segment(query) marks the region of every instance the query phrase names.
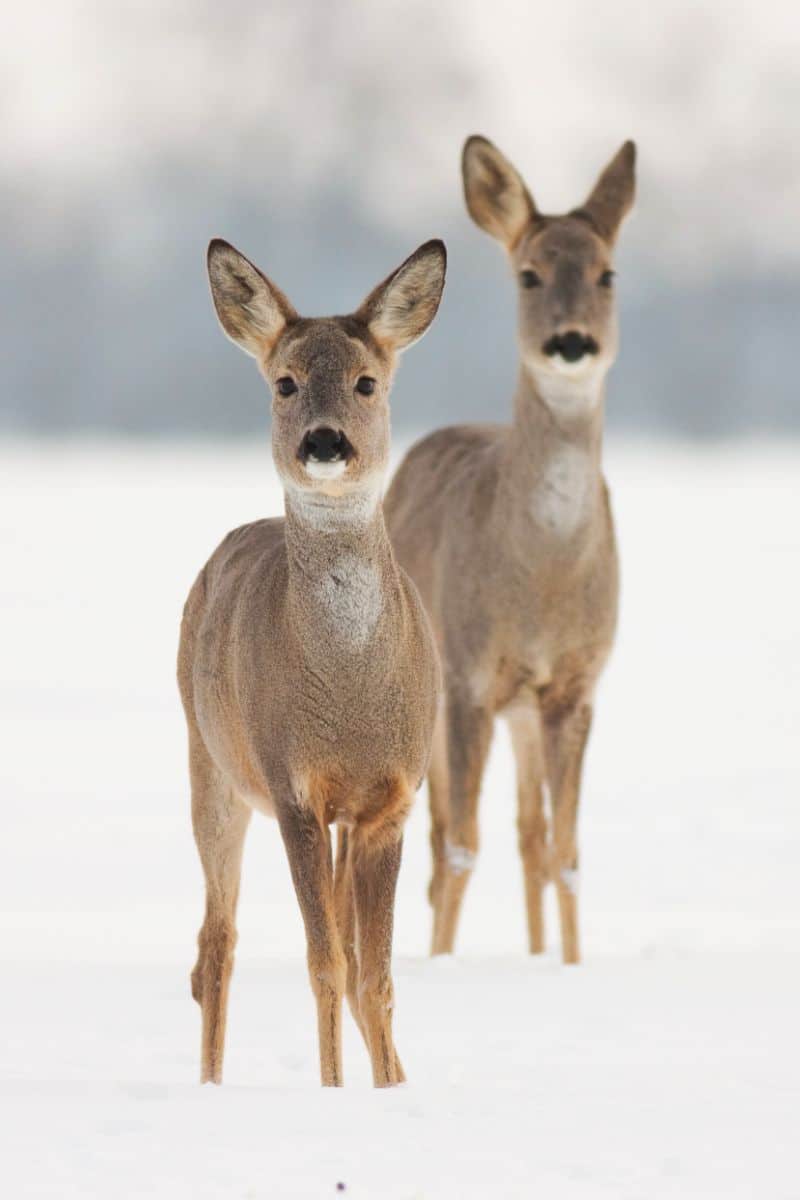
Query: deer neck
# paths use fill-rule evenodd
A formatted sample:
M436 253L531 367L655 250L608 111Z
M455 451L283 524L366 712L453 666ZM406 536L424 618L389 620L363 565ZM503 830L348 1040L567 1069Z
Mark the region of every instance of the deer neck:
M537 536L572 545L592 534L603 506L602 446L604 399L604 378L589 381L557 377L544 380L522 365L515 395L514 417L508 450L507 475L507 494L513 513L508 519L535 527Z
M394 593L390 585L396 569L383 516L379 488L343 496L330 496L317 492L287 490L285 494L285 528L289 581L289 610L292 621L303 643L328 646L333 654L337 647L352 653L367 647L386 612Z

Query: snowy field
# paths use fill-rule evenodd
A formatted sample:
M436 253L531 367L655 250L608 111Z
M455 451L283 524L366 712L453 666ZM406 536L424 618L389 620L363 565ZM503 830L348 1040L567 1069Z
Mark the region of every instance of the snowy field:
M173 670L181 603L198 568L228 528L281 507L266 443L260 449L0 445L2 836L0 843L0 1149L4 1197L325 1198L388 1200L529 1197L612 1200L800 1198L797 1154L800 1089L800 765L800 447L698 449L613 445L606 456L621 541L624 589L620 639L603 685L588 760L581 829L584 966L561 967L551 918L551 951L540 961L526 957L510 752L505 730L498 731L481 801L483 848L463 916L458 956L429 962L427 806L422 793L409 825L398 899L396 944L397 1040L410 1080L403 1089L372 1091L365 1051L346 1017L345 1090L323 1092L318 1085L316 1035L300 919L276 827L256 817L246 852L224 1088L198 1087L199 1014L187 985L202 908L201 876L190 831L183 727Z

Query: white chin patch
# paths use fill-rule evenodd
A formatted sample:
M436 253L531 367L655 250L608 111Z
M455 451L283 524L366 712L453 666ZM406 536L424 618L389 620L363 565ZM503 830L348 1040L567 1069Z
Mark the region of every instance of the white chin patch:
M602 397L602 386L607 367L603 360L594 355L586 355L576 362L569 362L557 354L547 358L545 363L537 362L532 371L540 396L550 408L567 415L590 412L596 408Z
M310 459L305 464L305 468L306 472L311 478L323 480L335 480L340 478L344 475L347 468L347 462L343 459L330 462L322 462Z
M568 361L559 354L549 356L549 362L555 372L564 377L581 377L592 372L596 365L595 356L587 354L575 361Z

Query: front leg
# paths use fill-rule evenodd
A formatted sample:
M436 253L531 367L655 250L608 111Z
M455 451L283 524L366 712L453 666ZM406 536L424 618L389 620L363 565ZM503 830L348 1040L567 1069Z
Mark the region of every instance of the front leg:
M508 719L517 771L518 815L518 844L523 865L530 953L534 954L543 953L545 946L544 913L543 899L545 886L548 881L547 827L544 808L543 784L544 780L544 754L542 744L539 712L531 707L513 709Z
M463 899L476 860L478 848L478 805L482 776L491 740L493 717L489 707L476 702L466 691L453 688L448 692L445 712L447 751L447 823L444 847L444 860L441 884L434 892L434 921L432 951L434 955L452 953Z
M337 851L334 878L334 898L337 926L347 963L346 994L353 1017L359 1029L364 1034L359 1010L357 989L358 971L352 872L352 850L349 830L340 824L337 833Z
M552 809L552 836L551 867L557 891L561 932L563 962L574 965L580 961L577 897L578 867L577 821L583 759L591 725L592 707L587 699L551 712L544 711L545 750Z
M342 1086L341 1011L346 979L346 961L337 927L334 905L330 833L313 812L302 806L291 796L277 807L279 822L306 931L309 974L317 1004L321 1081L323 1086Z
M402 839L398 833L393 833L389 841L357 836L353 845L352 872L358 947L358 1008L360 1023L370 1054L375 1087L384 1087L403 1082L405 1077L393 1042L392 1021L394 998L391 964L394 906L397 879L401 860Z
M361 1016L359 997L359 961L356 933L353 869L352 865L353 853L350 831L340 825L338 832L334 892L337 924L347 960L347 972L346 993L351 1012L369 1052L371 1053L368 1033ZM399 1058L395 1052L395 1068L398 1082L405 1082L405 1075Z

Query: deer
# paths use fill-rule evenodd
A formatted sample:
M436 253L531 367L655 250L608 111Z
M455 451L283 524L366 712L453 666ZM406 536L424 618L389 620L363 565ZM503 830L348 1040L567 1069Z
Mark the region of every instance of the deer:
M478 806L481 783L496 717L508 722L517 773L518 844L523 868L529 951L537 955L545 950L543 895L548 882L556 887L563 962L579 963L577 821L583 760L592 720L596 684L614 642L618 602L618 564L613 521L601 462L606 377L619 348L612 258L618 231L634 200L635 146L628 140L601 173L586 202L561 216L541 214L519 171L488 139L473 135L463 148L462 171L466 206L474 222L504 246L517 286L519 362L511 425L458 425L438 430L413 445L399 467L384 502L387 521L398 559L417 585L433 625L443 662L445 698L435 730L428 780L433 868L428 894L433 910L432 954L452 953L463 900L479 849Z
M399 354L424 334L437 312L444 284L447 252L438 239L422 245L348 316L303 319L269 278L226 241L213 239L206 260L213 302L224 333L255 360L272 393L272 454L284 493L284 517L258 520L229 532L201 570L185 602L176 672L188 730L192 825L205 881L205 910L191 986L202 1013L201 1082L221 1083L229 990L237 936L235 923L245 837L253 810L277 819L305 928L309 977L316 1002L321 1084L342 1086L341 1009L344 994L368 1049L375 1086L394 1086L406 1079L392 1036L393 992L391 969L394 902L405 820L426 772L441 680L435 641L416 588L396 561L385 526L380 495L390 452L389 394ZM331 826L338 830L334 868Z

